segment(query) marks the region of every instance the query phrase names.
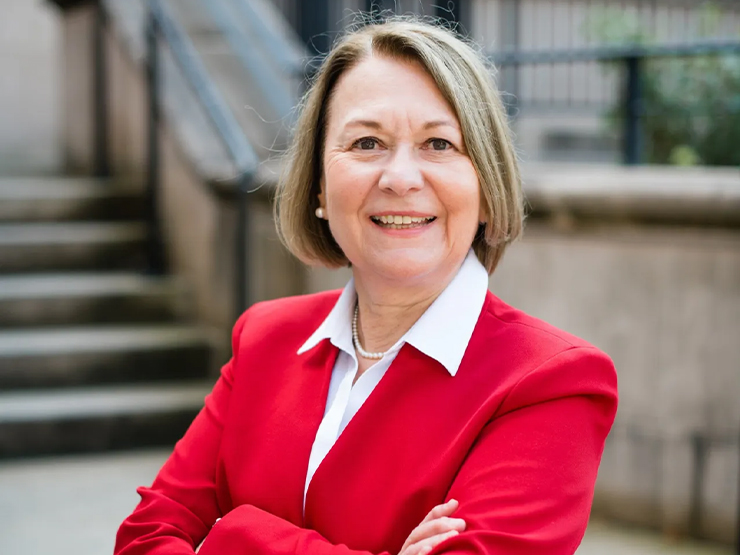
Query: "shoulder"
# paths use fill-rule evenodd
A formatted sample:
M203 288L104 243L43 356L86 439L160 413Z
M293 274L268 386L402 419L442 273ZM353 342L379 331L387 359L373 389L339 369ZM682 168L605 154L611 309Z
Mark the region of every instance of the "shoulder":
M493 322L493 326L505 332L509 338L528 345L536 345L548 352L551 348L555 350L572 347L587 347L596 348L585 340L558 328L521 310L509 305L489 291L481 314L490 318Z
M339 297L341 290L333 290L313 294L287 297L257 303L253 305L240 316L234 328L234 342L240 344L252 338L263 340L268 337L278 337L288 341L303 338L304 342L328 315Z
M585 340L560 329L509 305L489 292L474 336L479 347L485 345L485 357L491 364L486 371L491 371L493 366L498 370L496 380L507 394L503 409L508 405L509 410L555 398L577 395L590 395L605 396L617 400L617 374L611 358L605 353Z
M504 351L524 357L533 365L537 365L560 353L568 351L585 352L608 359L607 355L587 341L509 305L488 291L476 330L484 339L488 345L495 344Z

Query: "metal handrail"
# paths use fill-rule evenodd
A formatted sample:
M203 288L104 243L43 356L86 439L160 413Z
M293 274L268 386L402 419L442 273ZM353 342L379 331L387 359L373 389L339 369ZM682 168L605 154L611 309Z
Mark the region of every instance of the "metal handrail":
M168 45L177 64L183 72L185 79L212 122L238 173L237 196L238 211L235 245L236 250L235 293L236 307L239 313L246 309L249 303L249 274L247 254L248 220L248 192L259 167L259 158L233 114L215 86L192 43L161 0L148 0L147 43L149 106L149 124L148 207L151 230L150 234L149 263L150 271L160 273L165 269L161 235L157 213L158 195L160 188L159 142L160 112L160 98L158 38L162 37Z
M234 5L246 20L258 22L253 27L253 31L258 40L262 43L274 58L281 69L291 75L298 77L303 78L305 73L305 59L297 58L291 54L290 50L282 40L277 40L274 34L269 32L266 25L259 24L264 17L260 10L256 8L252 1L248 0L233 0Z
M251 46L247 42L222 0L209 0L202 3L210 13L214 21L226 38L242 64L250 74L254 76L254 81L261 90L263 96L272 107L275 116L279 119L287 118L292 112L297 100L291 96L276 76L272 69L268 67Z

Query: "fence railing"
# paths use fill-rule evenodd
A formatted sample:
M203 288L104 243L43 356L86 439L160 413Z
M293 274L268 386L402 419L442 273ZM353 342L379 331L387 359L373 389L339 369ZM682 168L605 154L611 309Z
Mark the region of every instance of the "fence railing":
M640 122L648 115L643 104L643 83L646 61L662 58L683 58L701 56L740 55L740 41L726 40L724 41L698 42L681 45L637 45L605 46L572 50L528 51L514 50L506 52L495 52L490 54L490 59L499 68L517 68L559 64L570 64L580 62L594 62L618 64L622 66L623 84L621 88L622 150L623 162L629 165L640 164L643 160L644 141ZM515 115L519 107L519 99L514 90L514 94L505 96L510 114Z
M248 191L258 168L259 160L245 134L208 74L188 36L168 11L163 0L148 0L147 29L147 74L149 110L148 125L147 207L149 228L148 263L151 272L160 273L164 271L165 263L158 209L161 186L160 130L161 126L160 40L167 46L189 85L216 129L238 173L237 198L237 218L235 244L235 307L238 312L245 310L249 303L249 274L247 248L249 225Z

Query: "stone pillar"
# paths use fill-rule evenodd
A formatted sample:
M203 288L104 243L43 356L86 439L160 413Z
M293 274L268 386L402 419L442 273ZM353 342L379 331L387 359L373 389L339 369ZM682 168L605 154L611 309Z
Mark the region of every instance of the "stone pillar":
M96 22L99 7L96 1L59 1L52 2L63 9L61 57L62 70L61 75L61 137L65 169L68 173L86 175L95 173L96 154L95 119L95 64Z

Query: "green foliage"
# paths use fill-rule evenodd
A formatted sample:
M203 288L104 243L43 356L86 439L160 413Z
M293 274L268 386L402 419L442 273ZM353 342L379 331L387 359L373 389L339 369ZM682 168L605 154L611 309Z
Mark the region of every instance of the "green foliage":
M642 128L647 148L646 163L689 165L697 164L716 165L740 165L740 54L651 59L643 62L641 80L643 95L643 111ZM656 42L635 16L616 9L607 9L597 14L588 24L592 35L611 45L637 44L642 45ZM702 10L699 28L703 37L710 36L717 27L722 14L712 3L705 3ZM623 109L621 104L608 112L609 125L615 125L622 120ZM619 71L620 64L606 65L606 71Z

